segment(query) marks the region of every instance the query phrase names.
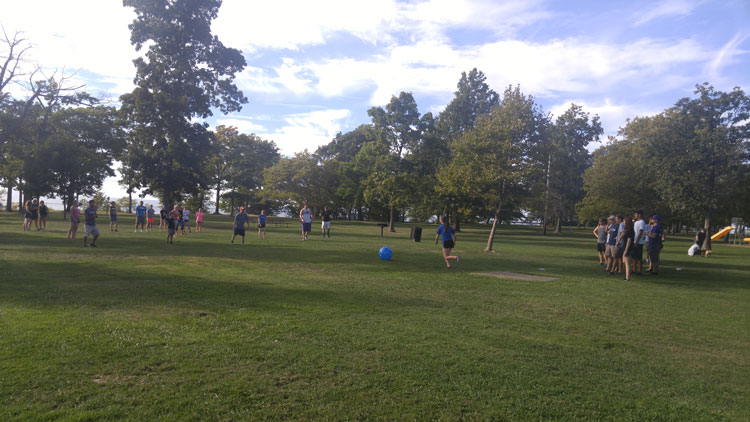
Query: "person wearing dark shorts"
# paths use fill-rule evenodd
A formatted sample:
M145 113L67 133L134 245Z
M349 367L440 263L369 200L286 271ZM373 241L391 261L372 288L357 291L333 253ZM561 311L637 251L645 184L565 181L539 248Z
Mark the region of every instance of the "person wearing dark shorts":
M240 207L240 211L235 217L233 225L234 230L232 238L229 244L233 244L236 236L238 235L242 238L241 242L244 246L245 236L245 224L249 225L249 220L248 216L245 212L244 207Z
M96 218L98 217L95 202L94 200L89 200L89 207L85 210L84 214L85 220L85 233L83 239L83 246L87 248L87 238L92 235L92 240L90 244L91 247L96 247L96 241L99 237L100 233L96 224Z
M650 241L649 253L650 265L650 271L652 275L658 275L660 262L660 252L663 246L662 239L663 234L659 215L653 215L652 218L655 223L648 234Z
M167 229L167 217L168 213L166 209L167 208L162 207L160 211L160 231Z
M266 238L266 218L265 211L261 210L259 215L258 216L258 238L261 239L265 240Z
M48 216L49 210L47 206L45 205L44 201L40 201L39 210L39 230L44 231L45 231L46 227L46 223Z
M112 200L109 206L110 227L110 231L118 231L118 226L117 209L116 202Z
M138 231L138 227L140 224L140 231L143 232L146 224L146 217L147 209L144 205L142 200L139 204L135 209L136 217L135 233Z
M32 201L28 200L24 203L24 221L23 228L24 232L26 232L30 231L31 219L32 214L31 211L31 202Z
M311 211L306 203L300 211L299 216L302 227L302 240L307 240L308 236L311 231L312 215Z
M40 230L39 225L39 203L37 199L34 199L31 204L31 219L34 223L37 230L38 231Z
M454 249L456 238L456 233L454 228L450 225L450 221L448 216L441 217L441 224L436 231L435 244L438 244L438 239L442 239L442 247L443 257L448 269L452 268L449 260L455 260L457 265L460 260L459 256L449 255L453 247Z
M173 244L173 240L176 232L176 221L172 213L166 213L164 209L161 210L166 214L164 219L166 227L168 233L167 236L167 240L166 240L168 244Z
M606 241L607 235L606 231L607 227L606 224L607 222L605 218L600 218L598 226L594 228L593 233L597 240L597 250L599 261L599 266L604 266L606 260L605 256L606 246Z

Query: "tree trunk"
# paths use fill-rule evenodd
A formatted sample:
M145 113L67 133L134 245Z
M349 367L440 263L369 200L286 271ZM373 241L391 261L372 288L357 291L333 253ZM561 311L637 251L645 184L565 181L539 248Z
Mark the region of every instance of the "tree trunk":
M131 214L132 214L132 190L128 190L128 213ZM166 196L166 193L165 194Z
M215 215L219 215L220 213L219 209L220 205L220 187L221 187L220 183L217 183L216 194L216 205L214 213Z
M162 202L163 206L168 212L171 211L172 207L171 201L168 188L167 190L166 188L163 193Z
M395 232L395 209L393 205L391 205L390 208L390 217L389 228L389 232Z
M22 189L20 189L18 190L19 196L19 207L18 211L19 213L23 213L24 211L24 193Z
M6 211L11 213L12 209L12 192L13 184L9 182L7 189L7 198Z
M711 220L710 216L706 216L704 222L704 227L706 230L706 236L704 240L703 245L701 245L701 249L704 250L711 250Z
M558 212L555 218L555 233L561 233L561 214Z
M488 239L484 252L491 252L493 249L493 244L497 226L498 222L500 218L500 213L501 207L499 204L495 214L494 219Z
M548 208L550 188L550 176L551 158L551 154L548 154L548 162L546 180L546 186L544 206L543 227L543 235L546 236L547 228L548 212Z
M460 232L460 217L457 212L456 215L455 228L456 232Z

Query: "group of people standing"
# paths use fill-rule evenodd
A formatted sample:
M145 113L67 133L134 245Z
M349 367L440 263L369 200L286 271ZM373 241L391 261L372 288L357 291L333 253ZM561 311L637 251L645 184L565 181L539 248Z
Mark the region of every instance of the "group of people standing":
M37 198L32 200L27 200L24 204L24 217L23 230L26 232L31 231L31 224L34 224L37 231L45 231L47 219L48 218L49 210L43 201L39 201Z
M660 253L663 246L664 234L660 222L660 216L656 214L651 216L648 223L644 222L643 211L635 211L633 218L611 215L608 219L601 218L593 233L597 240L597 247L599 263L609 275L622 274L625 266L624 281L630 281L631 274L643 275L643 254L645 245L648 267L645 271L655 275L659 274Z

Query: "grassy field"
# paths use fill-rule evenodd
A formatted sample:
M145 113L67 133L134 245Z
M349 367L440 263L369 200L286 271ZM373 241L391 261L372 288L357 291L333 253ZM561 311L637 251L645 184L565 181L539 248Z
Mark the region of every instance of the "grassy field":
M426 227L422 243L410 242L408 225L380 240L375 224L334 222L330 241L321 239L315 223L310 241L301 242L297 224L269 231L269 239L262 242L250 231L246 245L229 245L231 223L227 218L210 217L205 232L178 237L173 245L165 245L163 233L133 233L129 216L116 234L100 223L103 235L95 250L65 238L66 224L54 213L47 232L23 233L18 214L0 214L0 420L172 420L176 421L299 420L706 420L750 420L750 248L716 245L711 259L687 257L687 237L666 240L661 275L636 277L630 282L603 273L595 257L595 240L588 230L543 237L536 229L503 227L496 240L497 253L485 255L486 227L465 227L456 244L462 263L452 271L445 270L438 246L433 245L434 227ZM472 274L495 270L560 277L550 282L515 281ZM385 244L395 251L392 262L379 261L376 251Z

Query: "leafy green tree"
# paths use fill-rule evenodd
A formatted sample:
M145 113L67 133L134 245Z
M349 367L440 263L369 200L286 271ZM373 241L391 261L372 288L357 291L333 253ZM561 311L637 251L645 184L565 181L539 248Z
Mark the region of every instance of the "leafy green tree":
M135 171L137 184L146 187L145 193L159 192L166 207L171 205L174 199L185 193L198 193L199 189L209 187L203 159L211 152L212 136L205 123L196 123L195 119L204 119L212 115L214 109L227 113L238 111L247 100L234 83L235 74L244 68L246 62L240 51L226 47L211 32L211 22L217 17L221 0L124 0L124 6L134 8L137 17L130 26L132 43L138 51L147 46L146 55L135 60L136 74L134 92L121 96L123 117L132 123L129 139L129 166Z
M529 193L526 183L534 169L529 165L529 150L536 144L540 142L546 129L547 119L535 103L533 97L524 95L519 88L507 87L499 105L493 109L490 115L479 119L474 129L468 132L452 143L453 159L449 165L441 169L439 175L443 188L451 192L461 192L470 198L477 198L492 210L494 219L485 250L492 251L496 230L504 209L511 210L520 206L524 197Z
M313 209L327 205L334 201L337 182L337 176L335 172L319 163L319 157L306 151L297 153L291 158L281 158L277 164L264 170L263 191L262 199L276 201L293 214L306 202Z
M708 84L696 85L696 98L684 98L655 118L653 129L649 141L649 149L652 153L647 165L653 169L656 177L656 191L670 206L673 210L682 211L696 218L703 218L705 229L710 230L713 216L741 193L748 169L750 129L750 98L738 87L729 92L718 91ZM710 236L707 236L703 248L710 248Z

